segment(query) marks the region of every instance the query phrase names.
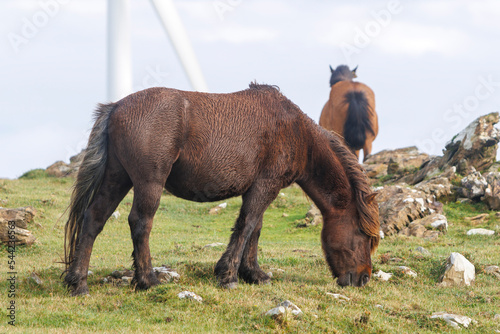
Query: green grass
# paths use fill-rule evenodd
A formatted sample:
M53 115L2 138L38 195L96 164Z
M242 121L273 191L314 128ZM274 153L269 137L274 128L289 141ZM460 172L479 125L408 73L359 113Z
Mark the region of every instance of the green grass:
M241 203L241 198L229 199L227 208L217 215L208 215L208 209L219 203L199 204L164 195L157 213L150 241L154 266L165 264L177 270L181 276L180 282L162 285L145 292L134 292L131 287L104 284L102 280L116 269L130 268L132 247L127 219L132 201L132 192L123 200L118 209L122 216L110 219L94 245L90 269L95 273L88 278L91 297L70 297L61 282L63 246L64 212L68 203L73 180L47 177L40 171L16 180L0 180L0 205L12 208L31 205L37 209L36 223L29 227L38 240L32 247L18 247L16 251L16 270L18 274L16 328L8 327L6 306L10 299L7 295L7 248L2 246L0 291L1 311L0 333L83 333L94 332L117 333L196 333L206 332L259 333L455 333L454 329L442 321L430 319L432 312L445 311L468 316L478 321L469 328L469 332L490 333L500 328L500 322L493 321L494 313L500 313L500 281L493 276L484 274L482 270L486 265L500 265L499 222L493 213L484 227L497 230L494 237L466 237L465 232L473 226L462 218L489 211L480 204L446 204L445 211L451 225L448 233L434 242L399 236L385 238L373 258L375 271L379 269L395 274L388 283L374 279L364 288L340 288L332 279L322 254L320 239L321 226L297 228L297 222L304 218L310 203L299 188L287 188L266 212L259 247L259 261L263 270L273 272L272 285L258 286L241 283L235 291L220 290L213 274L214 266L224 250L224 246L206 249L204 245L216 242L227 243ZM473 262L477 270L475 284L469 287L444 288L437 285L446 257L453 251L460 252ZM263 313L288 298L305 312L302 317L279 321L266 317ZM193 291L204 298L203 304L179 299L176 294L184 290ZM406 265L419 273L416 279L396 272L397 265ZM340 293L352 299L344 303L332 298L327 292ZM44 282L40 287L28 277L35 271ZM424 256L414 251L419 245L428 249L433 255ZM400 258L401 262L390 262L389 258Z

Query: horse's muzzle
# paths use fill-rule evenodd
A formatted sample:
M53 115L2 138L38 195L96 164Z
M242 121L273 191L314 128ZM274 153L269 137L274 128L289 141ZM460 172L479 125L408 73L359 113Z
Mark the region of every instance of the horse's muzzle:
M347 272L339 277L336 283L342 287L346 286L350 286L361 287L368 283L370 279L370 275L368 272L364 272L360 274L358 274L354 272Z

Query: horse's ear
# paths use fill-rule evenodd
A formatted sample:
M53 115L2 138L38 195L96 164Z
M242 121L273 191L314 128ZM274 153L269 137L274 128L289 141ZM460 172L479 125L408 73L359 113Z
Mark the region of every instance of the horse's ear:
M332 74L334 71L334 70L330 64L329 66Z
M354 78L358 78L357 77L356 71L358 67L358 64L352 71Z
M374 200L378 194L378 192L373 192L365 196L365 202L369 204L373 203Z

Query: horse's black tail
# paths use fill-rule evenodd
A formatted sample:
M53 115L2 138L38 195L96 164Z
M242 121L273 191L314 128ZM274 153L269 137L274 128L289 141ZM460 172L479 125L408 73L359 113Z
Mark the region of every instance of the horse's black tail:
M75 253L84 218L84 213L89 206L100 187L103 179L107 160L108 130L108 124L110 116L116 104L110 104L104 105L100 104L94 115L95 122L90 135L84 158L79 170L74 186L69 207L69 216L65 226L65 231L64 252L65 256L64 261L67 270L74 258Z
M347 144L352 150L361 150L365 144L367 131L374 134L373 126L369 118L370 105L364 92L360 91L352 91L345 94L345 102L348 106L347 115L347 119L344 125L344 138Z

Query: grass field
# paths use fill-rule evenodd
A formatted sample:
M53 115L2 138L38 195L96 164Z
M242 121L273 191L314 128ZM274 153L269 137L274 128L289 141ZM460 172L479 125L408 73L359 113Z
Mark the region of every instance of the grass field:
M445 204L445 213L451 225L447 234L432 242L414 238L390 237L383 239L374 257L374 271L381 270L395 274L389 282L383 282L373 278L365 288L340 288L332 279L322 253L320 241L320 226L297 228L311 204L299 188L287 188L266 212L259 245L259 261L264 271L273 273L272 285L259 286L240 283L237 289L230 291L220 289L213 274L215 264L224 250L224 246L208 248L202 246L216 242L227 243L241 203L241 198L229 199L227 208L217 215L209 215L207 211L218 203L199 204L164 195L157 213L150 241L154 266L169 265L181 275L179 282L161 285L145 292L134 292L130 286L118 286L103 283L103 279L116 269L130 268L132 247L127 219L132 200L132 192L123 200L118 209L121 215L118 219L111 218L97 239L93 251L90 270L94 272L89 278L90 297L70 297L61 282L63 246L64 212L68 204L73 180L46 177L43 172L31 172L26 177L16 180L0 180L0 206L12 208L31 205L37 209L36 224L29 227L38 240L32 247L17 247L15 254L17 275L16 298L16 327L8 326L7 305L13 299L8 297L7 248L2 246L0 293L1 315L0 333L218 333L281 333L451 333L457 331L441 320L429 319L432 312L443 311L467 316L477 321L469 326L467 332L492 333L500 329L500 320L495 320L494 315L500 313L500 280L483 272L485 265L500 265L500 223L492 212L489 222L482 226L497 231L493 237L464 235L471 226L462 218L488 211L482 205ZM443 288L437 285L445 261L451 252L460 252L476 266L476 282L470 287ZM278 321L263 314L287 298L304 311L302 316ZM203 297L203 303L178 299L177 294L186 289ZM416 279L400 273L395 268L404 264L419 273ZM326 293L340 293L350 298L349 302L341 302ZM414 251L419 246L425 247L432 255L426 256ZM40 286L29 277L35 271L43 282Z

